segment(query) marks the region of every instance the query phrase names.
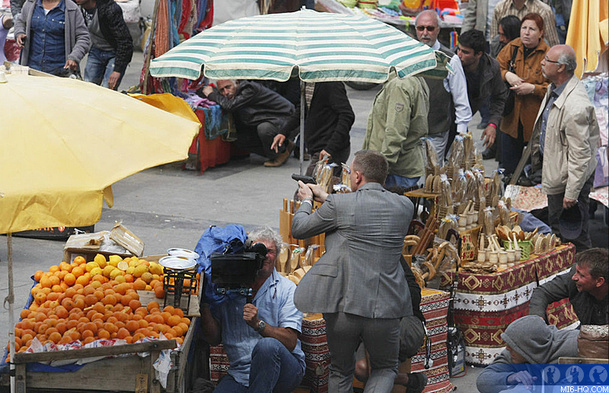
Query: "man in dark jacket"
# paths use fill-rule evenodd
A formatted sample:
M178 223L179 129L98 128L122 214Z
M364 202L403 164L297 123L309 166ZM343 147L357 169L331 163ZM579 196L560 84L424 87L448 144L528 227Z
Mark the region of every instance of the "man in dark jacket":
M594 248L576 254L576 263L568 273L559 276L535 289L531 298L528 312L533 315L537 315L547 320L546 311L548 305L565 298L569 299L578 318L583 325L604 325L609 323L609 250L601 248Z
M326 156L330 158L329 163L337 163L340 171L340 164L347 162L350 152L350 130L355 120L355 116L342 82L319 82L317 83L307 83L305 88L306 108L306 113L304 137L306 146L312 158L306 174L311 175L318 160Z
M276 92L256 82L249 81L217 80L217 89L206 85L198 94L219 104L223 110L234 114L237 128L237 146L268 158L264 165L268 167L277 167L283 165L287 160L294 146L292 142L286 138L290 130L286 128L286 124L296 109L293 104Z
M76 3L82 7L86 24L90 33L92 44L88 57L84 76L85 80L100 85L117 91L128 65L132 59L133 49L132 38L123 17L122 8L112 0L75 0Z
M501 118L507 95L507 89L501 78L499 62L485 53L486 41L483 32L476 30L468 30L460 35L457 53L462 63L467 83L468 99L473 114L475 114L484 103L490 103L490 117L487 125L481 136L484 140L485 147L493 146L496 136L496 130Z

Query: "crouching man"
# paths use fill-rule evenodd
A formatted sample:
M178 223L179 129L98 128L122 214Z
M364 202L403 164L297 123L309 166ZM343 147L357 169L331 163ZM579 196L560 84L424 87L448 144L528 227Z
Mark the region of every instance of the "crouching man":
M211 345L223 344L229 359L229 373L221 379L214 392L227 393L254 392L291 392L300 384L305 370L305 358L298 335L301 331L302 313L294 307L293 298L296 287L294 283L279 274L275 269L275 262L282 240L272 229L267 227L255 230L247 236L255 243L263 243L268 250L264 264L252 286L253 292L253 303L246 303L246 297L237 295L213 306L213 315L208 304L202 302L201 311L202 329L204 337Z
M578 330L559 330L553 325L546 325L545 321L538 316L530 315L516 320L509 325L501 337L506 343L506 349L501 352L490 365L486 367L478 377L476 384L480 393L489 393L535 391L534 386L543 385L540 376L540 368L529 365L550 364L557 364L560 357L578 357Z

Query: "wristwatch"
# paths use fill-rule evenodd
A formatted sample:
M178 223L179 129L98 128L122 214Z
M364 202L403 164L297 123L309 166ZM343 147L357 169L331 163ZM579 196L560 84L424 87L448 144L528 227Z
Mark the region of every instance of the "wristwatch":
M262 320L260 320L256 328L255 329L256 332L260 333L265 329L266 325L266 323Z

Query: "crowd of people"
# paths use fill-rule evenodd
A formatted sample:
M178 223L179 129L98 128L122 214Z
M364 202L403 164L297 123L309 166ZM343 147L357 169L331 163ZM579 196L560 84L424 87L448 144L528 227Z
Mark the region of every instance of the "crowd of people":
M14 22L14 34L17 45L21 48L19 60L19 64L24 65L36 70L59 76L81 78L81 63L84 57L88 55L84 72L84 80L112 89L117 90L128 66L131 61L133 52L133 40L124 19L121 7L113 0L11 0L11 11ZM10 18L5 14L4 19Z
M433 10L422 11L414 21L417 40L448 55L453 71L444 80L418 76L404 78L390 77L375 98L368 121L363 149L354 154L350 175L352 194L329 194L318 186L299 182L298 198L302 203L293 220L292 236L302 239L324 233L326 252L293 290L293 303L288 302L288 309L323 313L331 358L329 384L330 392L352 392L353 377L366 382L365 392L390 392L395 385L407 386L407 392L421 392L428 381L423 373L402 373L401 364L421 346L424 320L419 305L421 292L408 285L408 264L400 263L402 243L414 211L409 199L387 190L391 187L413 187L424 174L424 151L420 138L430 138L439 160L443 160L455 134L467 132L473 113L481 112L485 156L497 155L506 175L514 175L527 144L531 152L532 170L538 172L543 192L548 195L548 225L566 241L575 242L578 252L573 269L534 290L529 316L518 319L501 335L507 347L478 378L478 390L491 393L536 383L533 375L514 364L556 363L561 356L578 356L577 330L560 331L547 323L546 308L550 303L565 298L570 299L582 324L609 324L608 291L608 257L606 249L592 249L587 226L587 207L599 133L594 108L575 72L576 58L572 48L564 44L564 24L558 27L551 7L539 0L470 1L455 52L438 42L441 20ZM199 94L213 100L235 115L239 133L246 133L258 147L249 149L266 157L265 166L283 166L292 152L293 118L300 105L306 105L305 142L315 160L325 156L335 163L345 163L350 152L349 133L354 117L343 84L335 82L305 84L305 102L286 100L285 91L254 82L225 80L202 89ZM275 326L289 326L272 316L252 319L249 307L233 310L243 326L249 325L248 337L258 331L259 345L274 334ZM243 344L239 359L229 353L232 380L246 358L252 373L240 382L243 388L259 383L254 371L261 351ZM293 361L301 357L292 342L283 345L292 355L285 364L274 368L275 387L265 391L282 391L286 371L295 377ZM206 315L224 323L226 315ZM567 226L563 223L567 215L575 217ZM267 281L276 280L275 273L266 274ZM298 334L301 326L290 326ZM313 211L313 202L322 204ZM567 214L574 209L583 214Z

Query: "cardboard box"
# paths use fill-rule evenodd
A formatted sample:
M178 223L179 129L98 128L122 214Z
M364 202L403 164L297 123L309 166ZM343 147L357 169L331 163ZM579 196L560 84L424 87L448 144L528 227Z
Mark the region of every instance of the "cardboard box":
M133 256L133 253L114 242L110 237L110 231L101 231L99 232L74 235L70 236L64 247L64 254L63 261L70 263L78 256L82 256L88 261L92 261L97 254L102 254L107 258L111 255L118 255L124 258Z

